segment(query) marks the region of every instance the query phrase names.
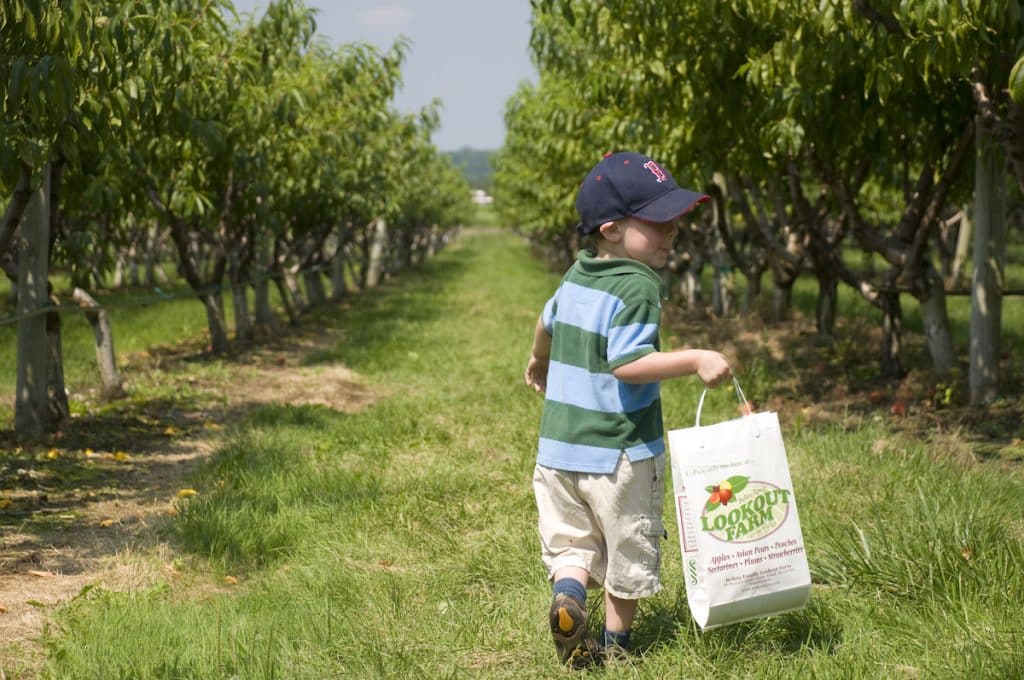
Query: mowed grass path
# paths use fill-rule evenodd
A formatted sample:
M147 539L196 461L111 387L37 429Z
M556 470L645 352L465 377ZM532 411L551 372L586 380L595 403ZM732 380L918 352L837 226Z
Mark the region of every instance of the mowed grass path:
M523 386L521 377L537 313L558 282L513 235L494 233L471 234L422 267L322 318L324 324L343 330L343 341L309 358L311 364L343 363L383 393L373 406L354 414L283 404L259 410L229 431L223 447L193 481L198 493L166 529L185 569L235 577L237 586L203 590L181 587L175 579L143 591L116 593L96 587L60 609L46 638L48 678L530 678L571 676L557 665L545 620L550 591L539 562L531 479L541 399ZM595 672L609 678L1001 678L1024 677L1024 488L1019 474L940 462L925 443L906 442L877 425L851 431L836 426L785 433L815 586L809 607L799 612L701 634L692 624L686 605L670 493L665 500L670 539L664 546L663 593L643 601L635 637L643 658ZM669 428L689 425L699 390L695 379L667 383L664 396ZM734 412L728 390L716 390L706 417Z

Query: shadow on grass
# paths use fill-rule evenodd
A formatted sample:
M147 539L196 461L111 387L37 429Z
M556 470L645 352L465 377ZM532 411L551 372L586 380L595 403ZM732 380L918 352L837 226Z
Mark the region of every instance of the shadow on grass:
M290 396L272 392L257 397L244 391L253 385L232 377L235 367L258 366L285 373L296 366L319 365L360 357L367 346L399 337L404 324L429 320L449 312L437 294L444 281L458 276L471 254L462 249L441 260L432 260L359 295L309 312L297 324L224 356L211 356L199 340L155 347L134 361L136 371L161 371L160 397L134 394L63 423L59 432L29 441L9 430L0 430L0 500L0 533L24 535L35 548L42 548L88 516L91 508L105 504L140 506L167 501L179 490L209 451L208 441L224 426L247 421L255 426L296 426L307 430L326 429L347 415L340 410L288 400ZM361 385L334 376L335 387L352 392L343 407L361 408L375 399ZM116 553L116 539L79 547L79 554ZM310 383L304 388L315 395L324 386ZM280 405L267 404L267 398L287 401ZM243 392L225 397L226 391ZM107 537L115 538L116 528Z
M804 609L763 619L741 622L702 632L692 619L684 594L680 593L674 603L657 606L640 617L636 638L638 652L643 653L665 645L671 645L681 638L692 639L692 644L703 646L711 657L716 649L730 655L744 655L760 653L802 654L809 651L831 655L835 654L843 642L843 626L829 607L811 598Z
M180 403L160 398L127 400L104 413L70 419L57 434L32 442L20 441L11 430L0 431L0 500L0 571L0 575L34 569L69 575L87 570L89 561L118 554L127 547L154 547L166 537L163 530L165 513L172 511L178 491L191 485L190 478L214 450L216 436L223 423L250 423L255 426L293 426L311 432L328 429L350 415L317 405L268 405L243 402L231 408L203 408L187 398Z

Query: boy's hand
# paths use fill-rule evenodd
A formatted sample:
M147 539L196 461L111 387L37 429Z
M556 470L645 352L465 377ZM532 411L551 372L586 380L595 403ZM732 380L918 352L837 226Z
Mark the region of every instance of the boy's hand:
M543 393L546 391L546 385L549 363L549 357L539 358L532 353L525 371L525 381L527 386L532 387L536 392Z
M720 353L708 350L703 350L701 355L698 360L697 369L698 376L706 386L713 387L732 377L731 369L725 357Z

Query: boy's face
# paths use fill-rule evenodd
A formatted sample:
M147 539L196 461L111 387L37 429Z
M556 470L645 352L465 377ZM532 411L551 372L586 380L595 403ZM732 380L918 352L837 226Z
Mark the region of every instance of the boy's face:
M647 222L633 217L628 217L616 222L615 228L618 236L619 256L626 257L646 264L653 269L659 269L665 266L677 231L677 221L658 223Z

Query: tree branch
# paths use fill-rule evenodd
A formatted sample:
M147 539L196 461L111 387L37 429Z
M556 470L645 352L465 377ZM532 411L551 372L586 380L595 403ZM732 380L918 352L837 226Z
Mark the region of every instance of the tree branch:
M908 259L908 267L911 271L917 267L923 255L929 236L939 219L939 212L945 205L946 199L968 156L973 147L973 140L975 131L973 121L968 119L958 139L952 155L939 181L932 192L931 198L921 219L919 227L914 235Z
M11 200L0 223L0 253L5 253L10 246L31 197L31 180L32 172L30 167L25 164L21 164L19 175Z
M748 265L747 261L737 247L726 216L726 202L723 188L716 182L712 182L707 185L705 192L712 196L716 206L715 217L716 215L715 226L718 230L728 254L742 271L747 271Z
M856 203L856 192L841 179L828 163L819 161L814 165L825 182L832 187L848 220L859 245L866 250L881 254L885 260L895 267L900 268L904 266L906 255L904 246L896 239L883 235L879 229L865 222Z
M896 235L899 240L905 243L911 241L920 224L930 199L934 172L934 163L930 160L924 164L913 193L901 217L896 229Z

